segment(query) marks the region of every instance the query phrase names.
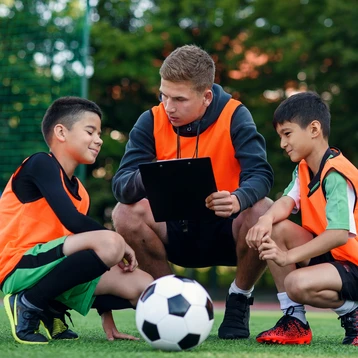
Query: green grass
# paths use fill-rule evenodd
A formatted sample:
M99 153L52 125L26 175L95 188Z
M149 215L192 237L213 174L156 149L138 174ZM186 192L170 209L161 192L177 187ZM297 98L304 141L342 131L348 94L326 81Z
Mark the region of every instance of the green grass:
M72 316L75 326L73 330L80 334L80 340L72 342L65 342L53 341L44 346L32 346L19 344L14 341L12 337L7 317L3 307L0 307L0 356L10 358L22 357L31 358L72 358L117 358L121 357L136 358L140 357L157 358L172 357L179 358L183 357L208 358L216 357L225 358L271 358L292 356L309 358L318 357L345 357L358 356L358 347L341 345L344 334L336 315L329 311L315 312L308 312L307 317L313 331L313 342L309 345L286 346L266 345L258 344L254 338L260 332L273 326L279 317L279 312L257 311L253 310L251 314L251 336L248 340L228 341L217 339L217 330L223 318L223 312L216 309L214 327L208 339L201 345L190 351L180 352L163 352L154 350L142 339L138 341L116 341L112 342L106 341L101 325L99 316L93 310L86 318L72 312ZM115 312L115 318L118 329L126 333L139 336L135 326L135 318L133 309Z

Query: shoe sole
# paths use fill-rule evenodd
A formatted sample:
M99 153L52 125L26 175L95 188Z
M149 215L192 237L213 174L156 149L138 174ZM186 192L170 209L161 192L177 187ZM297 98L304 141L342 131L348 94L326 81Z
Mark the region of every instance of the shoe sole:
M52 337L49 331L46 327L44 323L42 322L44 321L40 321L40 325L41 323L44 329L48 339L51 340L52 340Z
M268 337L256 338L256 341L260 343L283 344L281 345L290 344L297 344L301 345L306 344L310 344L312 339L313 338L309 336L292 339L283 339L282 337L278 337L270 336L272 337Z
M40 344L48 344L48 342L34 342L21 340L16 334L16 325L13 313L11 307L10 300L11 294L9 294L4 297L3 303L9 320L13 337L16 341L22 344L27 344L31 345Z
M232 336L228 335L226 336L218 336L219 339L226 340L242 340L250 338L248 337L244 337Z
M218 338L220 339L227 340L233 340L248 339L250 335L250 334L243 335L241 336L233 334L228 333L224 334L219 332L218 334Z

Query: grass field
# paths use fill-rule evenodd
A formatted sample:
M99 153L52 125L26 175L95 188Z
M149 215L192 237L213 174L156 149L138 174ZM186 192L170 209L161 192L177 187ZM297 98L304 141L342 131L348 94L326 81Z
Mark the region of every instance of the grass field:
M118 341L110 342L106 341L101 325L99 317L95 311L91 311L89 315L84 317L72 312L72 316L75 326L73 330L80 334L80 340L72 342L58 342L53 341L44 346L31 346L19 344L13 340L4 307L0 307L0 356L8 358L24 357L29 358L55 358L59 357L90 358L116 358L120 357L133 358L143 357L148 358L162 358L166 357L175 358L187 357L204 358L218 357L223 358L264 358L285 357L289 356L301 358L326 357L345 357L358 356L358 347L341 345L344 334L336 315L329 311L315 312L308 312L307 317L313 331L313 342L309 345L286 346L266 345L258 344L255 340L255 336L263 330L272 327L279 317L279 312L259 311L255 310L251 311L251 336L248 340L230 341L218 340L217 335L217 330L223 318L223 310L215 310L215 321L213 329L207 340L201 345L190 351L180 352L165 352L153 350L143 339L139 341ZM118 328L122 331L139 337L135 324L135 317L133 309L115 312L115 317Z

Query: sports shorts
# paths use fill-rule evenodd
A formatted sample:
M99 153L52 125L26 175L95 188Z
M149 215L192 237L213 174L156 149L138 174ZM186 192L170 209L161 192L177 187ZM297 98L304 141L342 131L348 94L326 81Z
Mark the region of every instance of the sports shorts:
M237 266L236 247L232 232L232 227L233 219L229 218L225 218L215 217L214 219L197 221L167 221L168 244L165 246L168 258L171 263L184 267L191 268L195 268L215 266Z
M339 293L339 297L343 300L347 300L358 301L358 266L353 263L349 261L336 261L330 252L311 259L308 266L310 266L322 263L329 263L333 265L337 270L341 278L342 282L342 289Z
M63 253L63 245L67 235L44 244L38 244L27 251L11 273L3 283L2 290L5 294L13 294L30 288L36 284L42 278L49 273L52 269L66 258ZM100 277L89 282L78 285L55 298L70 308L75 310L85 316L90 310L95 298L94 293Z

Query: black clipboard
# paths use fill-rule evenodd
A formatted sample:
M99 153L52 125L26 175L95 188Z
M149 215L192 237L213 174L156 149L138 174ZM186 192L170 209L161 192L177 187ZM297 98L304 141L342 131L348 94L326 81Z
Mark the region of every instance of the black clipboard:
M178 159L166 160L140 164L139 167L142 179L154 218L156 222L160 222L174 220L191 220L208 219L215 216L214 212L205 206L205 198L217 190L216 184L210 157L200 157L202 158Z

